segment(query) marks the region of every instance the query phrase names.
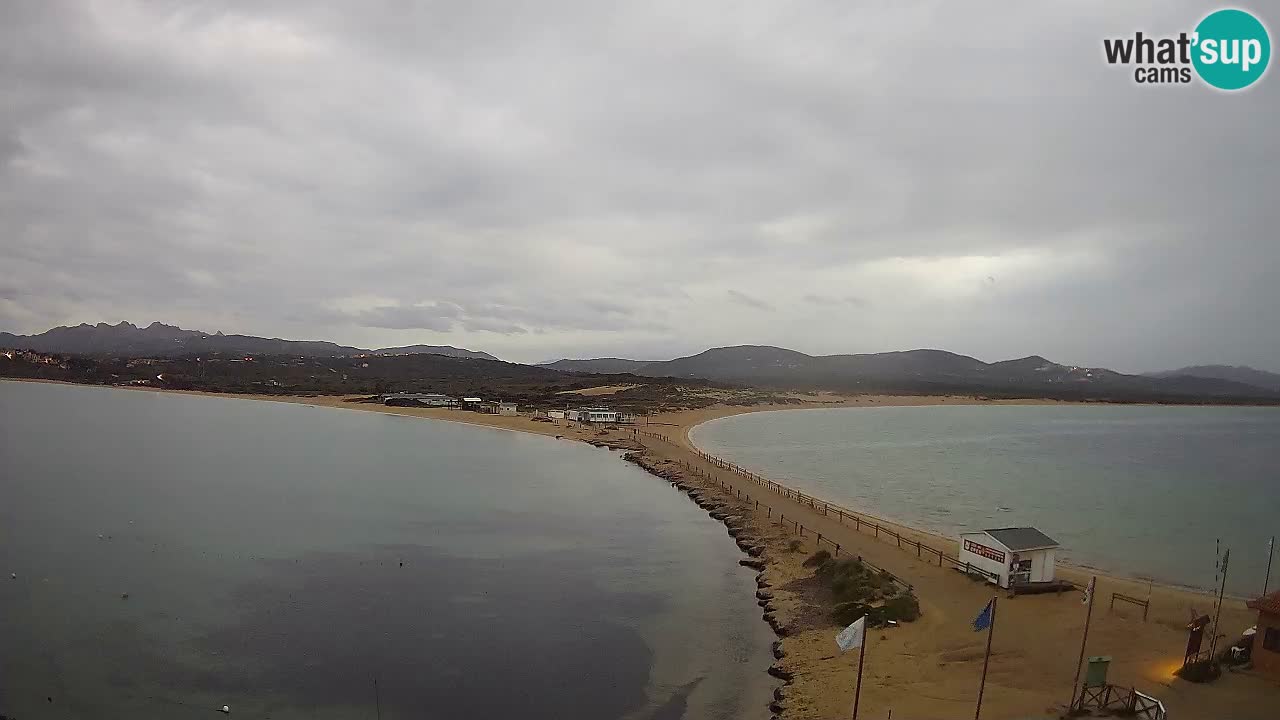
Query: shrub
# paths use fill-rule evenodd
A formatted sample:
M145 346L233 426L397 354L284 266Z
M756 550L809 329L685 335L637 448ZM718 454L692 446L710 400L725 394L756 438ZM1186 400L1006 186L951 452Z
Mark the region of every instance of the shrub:
M830 586L837 602L865 602L876 599L878 595L876 585L871 580L864 565L856 559L850 558L833 562L829 568Z
M853 602L845 602L835 605L832 611L832 618L839 625L846 626L854 622L865 615L870 615L873 609L863 603ZM872 620L869 616L868 621Z
M801 550L803 546L803 541L798 539L794 539L789 542L788 547L789 552L795 553Z
M805 567L820 567L832 558L829 551L825 550L818 550L803 561L802 566Z
M895 620L903 622L912 622L919 618L921 614L918 600L912 592L908 591L886 601L883 608L885 620Z

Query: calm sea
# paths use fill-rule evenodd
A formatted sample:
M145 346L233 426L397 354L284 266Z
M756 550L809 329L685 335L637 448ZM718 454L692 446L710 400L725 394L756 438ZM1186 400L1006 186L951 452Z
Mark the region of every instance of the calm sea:
M754 602L754 577L723 528L668 485L603 450L544 437L369 413L253 401L0 381L0 713L19 718L206 718L226 703L236 718L715 718L766 717L770 634Z
M1063 544L1068 561L1160 581L1202 587L1214 586L1217 543L1231 548L1227 591L1251 597L1262 591L1269 538L1280 533L1280 408L1093 406L943 406L826 409L755 413L716 420L695 428L691 438L703 449L828 500L948 535L964 530L1023 525L1036 526ZM1271 588L1280 587L1280 566L1273 568Z

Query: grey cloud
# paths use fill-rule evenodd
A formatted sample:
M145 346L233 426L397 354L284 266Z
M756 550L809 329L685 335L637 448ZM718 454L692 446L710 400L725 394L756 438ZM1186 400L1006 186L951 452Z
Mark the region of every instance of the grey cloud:
M433 303L422 305L394 306L383 306L357 313L354 318L358 323L369 327L404 330L425 330L446 331L452 328L461 311L457 305Z
M728 290L728 296L735 302L748 307L760 310L774 310L775 307L764 301L733 289Z
M847 305L862 308L868 307L870 304L866 299L852 295L848 295L840 297L810 293L802 296L803 301L811 304L823 306L834 306Z
M1280 137L1269 127L1280 106L1276 69L1255 89L1231 96L1196 87L1143 88L1101 60L1101 38L1144 29L1177 32L1217 6L1194 0L1147 6L1099 2L1041 5L902 3L838 7L816 2L745 6L724 1L622 5L573 0L525 6L486 0L470 3L333 2L93 3L7 2L0 15L0 328L25 333L82 321L180 322L196 327L372 345L468 344L514 359L625 353L653 357L698 350L707 344L774 343L820 353L941 346L991 359L1035 353L1132 370L1205 362L1247 363L1280 371L1280 332L1269 313L1280 304L1279 206L1267 194L1280 183ZM357 312L334 311L335 297L382 297L384 306ZM828 327L827 308L860 308L857 326Z
M464 328L472 331L496 333L506 335L520 335L529 332L524 328L518 325L493 320L481 319L470 319L464 322Z

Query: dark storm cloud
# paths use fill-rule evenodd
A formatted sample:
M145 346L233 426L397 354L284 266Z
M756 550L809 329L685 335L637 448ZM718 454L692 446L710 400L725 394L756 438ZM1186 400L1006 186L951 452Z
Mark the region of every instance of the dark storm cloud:
M1199 87L1138 87L1128 71L1102 62L1102 37L1187 30L1215 4L1182 0L1154 8L1095 0L1046 6L928 2L758 5L731 3L513 3L289 2L30 2L0 6L0 329L31 333L55 324L120 319L380 346L419 342L474 346L514 359L631 354L654 358L719 344L774 343L816 353L942 347L992 359L1038 353L1068 362L1139 370L1198 362L1243 362L1279 370L1277 204L1269 199L1280 182L1280 139L1271 127L1280 105L1275 69L1253 90L1231 96Z

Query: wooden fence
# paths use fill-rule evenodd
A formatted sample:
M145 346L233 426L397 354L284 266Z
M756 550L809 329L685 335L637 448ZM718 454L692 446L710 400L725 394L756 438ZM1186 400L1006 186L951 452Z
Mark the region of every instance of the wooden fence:
M949 566L966 573L996 579L995 574L961 561L957 557L902 534L892 527L883 525L876 519L796 490L758 475L730 462L696 449L690 449L691 453L713 466L733 473L782 496L821 512L826 516L835 516L841 525L853 524L856 531L870 534L886 542L896 543L897 547L905 551L915 550L918 558L937 563L940 567ZM839 550L839 546L815 531L804 527L792 518L791 522L798 534L803 536L805 530L816 536L819 544L824 540ZM635 429L633 433L674 445L670 438L664 434ZM722 481L686 462L680 461L681 466L702 476L710 478L727 487ZM772 516L772 509L766 505L768 518Z
M1151 720L1167 720L1168 716L1166 709L1158 699L1140 692L1131 687L1125 688L1108 684L1083 688L1072 706L1072 712L1081 712L1092 709Z
M794 518L786 518L785 513L776 509L757 498L753 499L749 494L726 483L719 477L685 461L677 460L678 464L694 476L716 483L727 492L732 492L735 498L743 502L757 512L761 509L766 510L766 518L769 524L776 524L801 538L813 538L816 549L822 549L824 543L831 548L833 557L840 557L843 547L820 532L805 526ZM909 589L913 589L912 584L887 570L876 566L860 556L856 556L859 562L874 572L886 575L901 585Z
M1111 599L1110 608L1113 611L1117 600L1130 603L1141 607L1143 611L1143 621L1146 622L1148 618L1149 606L1149 601L1119 593L1113 591Z

